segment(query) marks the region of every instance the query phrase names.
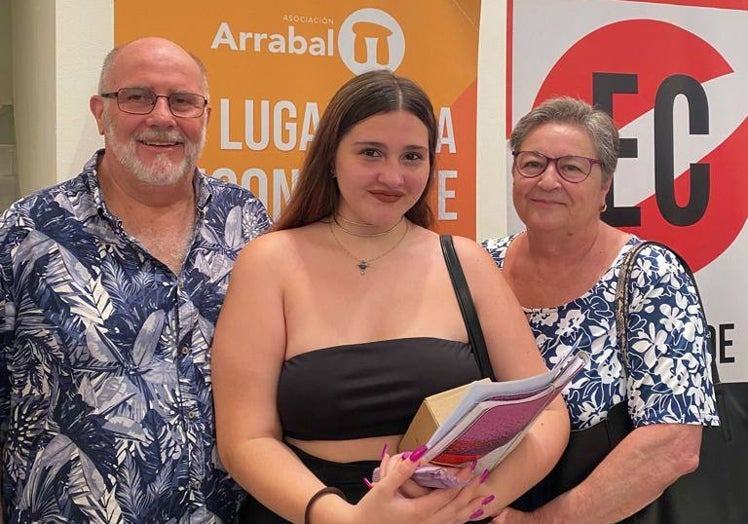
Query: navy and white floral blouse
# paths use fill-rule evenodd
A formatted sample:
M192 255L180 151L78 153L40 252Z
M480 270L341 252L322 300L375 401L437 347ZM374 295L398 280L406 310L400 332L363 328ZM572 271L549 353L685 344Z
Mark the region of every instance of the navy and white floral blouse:
M567 354L578 339L583 337L578 350L589 352L590 362L563 392L570 414L572 429L586 429L603 420L611 408L626 399L634 426L656 423L674 423L718 425L710 366L711 360L709 330L689 275L672 253L659 247L645 246L634 261L630 286L627 380L622 380L622 356L616 340L615 293L619 270L626 252L641 241L632 237L600 280L587 292L577 299L557 307L524 309L538 345L547 365L551 367ZM482 243L499 267L503 267L506 250L516 234L504 238L487 240Z
M197 217L194 239L180 275L175 275L124 231L119 220L106 209L95 173L99 152L88 162L78 177L20 200L0 216L0 432L5 522L201 523L234 521L242 493L219 463L215 446L209 348L232 265L242 246L268 229L270 221L262 203L242 188L196 173Z

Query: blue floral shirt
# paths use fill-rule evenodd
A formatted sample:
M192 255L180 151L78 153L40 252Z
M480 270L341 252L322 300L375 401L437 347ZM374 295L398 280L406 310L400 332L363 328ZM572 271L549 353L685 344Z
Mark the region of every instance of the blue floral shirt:
M634 261L629 291L630 295L627 376L623 373L621 352L617 344L615 314L615 293L619 270L626 252L641 241L633 236L621 251L612 265L592 288L577 299L557 307L524 309L538 345L547 365L551 367L570 351L576 341L582 337L578 350L588 352L590 359L586 367L567 387L563 393L570 413L572 430L585 429L603 420L614 405L626 400L631 418L636 426L658 423L674 423L718 425L711 371L710 337L707 324L689 275L672 253L659 247L645 246ZM507 248L516 235L488 240L482 243L499 267L503 267Z
M206 523L234 521L243 492L220 466L215 445L209 349L232 265L242 246L265 231L271 223L263 205L248 191L195 172L197 215L193 242L180 274L176 275L124 231L120 221L107 210L95 175L99 152L87 163L78 177L20 200L0 216L0 438L3 448L2 493L6 522Z

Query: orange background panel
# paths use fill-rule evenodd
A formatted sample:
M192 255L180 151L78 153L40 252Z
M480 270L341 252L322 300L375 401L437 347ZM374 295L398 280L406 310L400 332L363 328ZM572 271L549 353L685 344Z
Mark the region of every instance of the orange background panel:
M354 0L284 0L276 2L238 2L230 0L197 1L114 0L115 44L120 44L142 36L157 35L172 39L201 58L209 71L211 112L208 139L200 164L210 173L247 186L261 198L276 217L285 203L294 171L301 166L310 136L332 93L355 74L341 49L346 48L351 56L379 58L403 54L394 71L421 84L429 94L438 115L442 107L451 107L456 153L443 152L438 156L441 169L458 169L458 178L447 180L446 189L455 192L455 198L446 201L446 212L458 212L458 219L439 222L438 230L475 237L475 96L480 0L386 0L365 2ZM393 20L402 38L384 41L381 36L393 32L380 17ZM247 145L265 135L269 138L265 147ZM368 45L363 38L346 40L344 35L371 36ZM264 119L261 110L264 101L270 117Z

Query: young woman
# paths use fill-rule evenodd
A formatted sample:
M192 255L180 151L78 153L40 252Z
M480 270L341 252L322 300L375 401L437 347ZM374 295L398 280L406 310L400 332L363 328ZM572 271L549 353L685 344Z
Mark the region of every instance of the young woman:
M435 170L437 127L430 100L417 84L384 70L355 76L335 94L321 120L292 199L272 232L254 241L236 262L215 336L212 366L220 457L230 473L252 496L245 513L246 522L386 523L454 524L493 515L542 477L562 453L568 434L568 416L560 400L549 406L514 453L491 473L478 472L464 489L416 490L409 479L423 449L404 459L383 453L382 449L394 450L424 397L480 378L440 247L428 201ZM471 240L454 239L480 317L495 374L501 381L538 374L546 370L515 297L486 253ZM386 476L369 491L363 481L381 461ZM332 496L328 487L340 489L345 497Z

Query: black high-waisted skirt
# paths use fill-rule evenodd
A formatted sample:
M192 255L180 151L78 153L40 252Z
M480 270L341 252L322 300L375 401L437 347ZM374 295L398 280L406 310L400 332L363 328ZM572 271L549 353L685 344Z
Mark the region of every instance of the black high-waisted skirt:
M363 478L371 479L372 471L379 465L379 461L363 461L348 463L340 463L328 461L308 454L298 448L286 443L289 448L295 453L306 467L313 473L327 486L336 487L344 493L348 502L355 504L369 491L364 483ZM290 524L290 523L262 505L250 495L241 508L238 523L243 524ZM470 523L474 524L489 523L492 519L487 519Z
M379 461L363 461L348 463L340 463L328 461L308 454L296 447L286 444L299 458L308 469L313 473L327 486L336 487L344 493L348 502L356 504L369 490L364 483L364 478L371 479L371 475L374 469L379 465ZM240 512L239 519L239 524L288 524L288 521L282 518L262 505L249 495Z

